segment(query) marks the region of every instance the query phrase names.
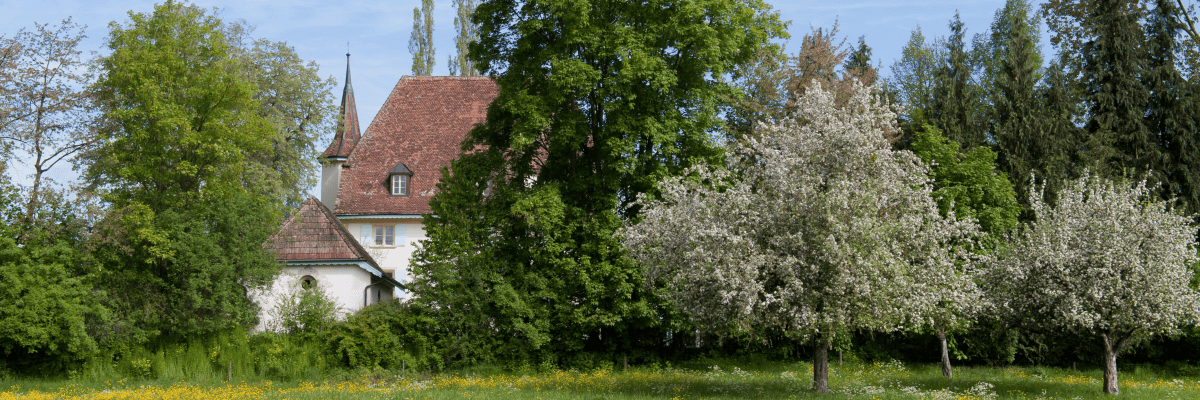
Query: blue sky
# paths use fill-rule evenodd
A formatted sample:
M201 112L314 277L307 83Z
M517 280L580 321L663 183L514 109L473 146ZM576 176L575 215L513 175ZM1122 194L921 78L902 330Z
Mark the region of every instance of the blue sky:
M196 5L218 9L221 17L228 20L243 19L257 28L252 36L287 42L294 47L302 58L319 62L322 76L333 76L338 82L336 96L340 96L348 42L351 59L352 76L362 127L368 126L399 77L411 73L411 58L407 45L412 26L412 11L421 1L299 0L193 0ZM946 35L947 22L958 10L970 36L987 30L997 10L1005 3L1000 0L959 0L895 1L877 0L769 1L780 13L782 19L792 21L789 30L795 42L813 27L829 27L838 21L841 34L852 45L862 34L873 51L873 63L882 63L884 76L914 29L920 25L927 37ZM129 11L150 12L157 1L75 0L0 0L0 35L10 36L22 28L32 28L34 23L57 23L68 16L86 27L87 38L82 44L82 50L104 52L102 48L111 21L126 23ZM436 57L435 74L448 74L447 60L453 53L453 8L450 0L435 0L434 16ZM51 175L61 183L74 178L68 165L59 165ZM14 181L23 182L19 165L14 165Z

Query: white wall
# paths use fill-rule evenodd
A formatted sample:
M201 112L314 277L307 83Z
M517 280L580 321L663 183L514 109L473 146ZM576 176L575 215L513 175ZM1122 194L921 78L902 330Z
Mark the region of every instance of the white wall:
M385 272L392 272L395 279L403 284L408 284L412 279L410 264L413 253L416 249L417 242L426 238L420 218L390 219L359 219L346 218L341 220L352 235L359 239L361 245L366 249ZM391 225L396 227L395 246L378 246L374 244L373 225ZM409 294L398 291L395 296L402 299L410 298Z
M306 275L313 276L317 281L318 286L338 304L338 319L344 319L346 315L356 312L364 307L364 289L371 284L371 274L356 265L317 265L313 266L284 266L283 271L273 284L269 292L261 292L252 294L253 299L261 306L260 321L255 330L260 331L277 328L278 321L274 311L280 299L300 289L300 278Z

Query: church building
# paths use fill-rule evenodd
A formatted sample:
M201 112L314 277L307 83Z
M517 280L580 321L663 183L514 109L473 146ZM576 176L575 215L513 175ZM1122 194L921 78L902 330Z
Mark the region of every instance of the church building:
M421 217L432 212L429 202L441 177L441 170L460 154L460 144L470 129L485 120L486 108L497 95L497 86L487 77L451 77L405 76L400 79L367 129L360 132L348 58L347 69L340 110L340 125L332 141L319 158L322 168L319 200L311 198L285 222L269 244L285 267L272 292L277 294L306 285L318 284L338 302L343 312L349 313L383 300L410 297L403 285L412 279L409 263L419 241L425 239ZM273 301L268 300L261 304L265 311L273 307Z

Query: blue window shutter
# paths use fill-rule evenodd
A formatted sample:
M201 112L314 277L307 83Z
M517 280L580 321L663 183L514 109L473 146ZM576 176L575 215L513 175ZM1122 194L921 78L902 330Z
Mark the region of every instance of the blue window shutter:
M407 245L406 225L401 224L397 224L395 229L396 239L396 246L403 246Z
M361 245L366 246L370 243L373 238L373 233L370 224L365 224L361 226L360 233L361 234L360 243Z

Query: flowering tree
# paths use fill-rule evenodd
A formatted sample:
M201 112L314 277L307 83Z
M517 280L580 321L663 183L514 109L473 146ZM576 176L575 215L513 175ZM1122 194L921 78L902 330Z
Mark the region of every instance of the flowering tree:
M1119 394L1116 357L1131 344L1152 335L1178 333L1181 325L1197 323L1196 311L1200 304L1200 293L1188 287L1193 275L1189 267L1197 261L1194 231L1189 218L1174 211L1166 202L1156 200L1144 181L1131 188L1085 173L1083 177L1065 184L1058 194L1057 206L1051 208L1043 199L1044 186L1031 188L1030 197L1036 221L1028 226L1003 256L999 257L991 273L991 285L1007 311L1047 328L1065 329L1083 334L1098 335L1103 340L1105 352L1104 392Z
M649 283L662 286L663 294L698 322L721 326L744 327L753 323L771 324L815 341L814 389L828 393L828 351L834 338L856 329L888 331L930 323L954 323L981 299L970 275L959 267L967 254L961 245L979 232L973 221L957 221L952 214L943 217L932 197L925 165L909 151L893 151L885 138L896 130L894 110L860 84L843 105L817 83L799 98L795 120L763 128L763 138L750 140L735 150L734 172L708 167L694 168L692 177L668 178L660 183L661 199L641 198L643 220L620 231L624 244L634 259L644 264Z

